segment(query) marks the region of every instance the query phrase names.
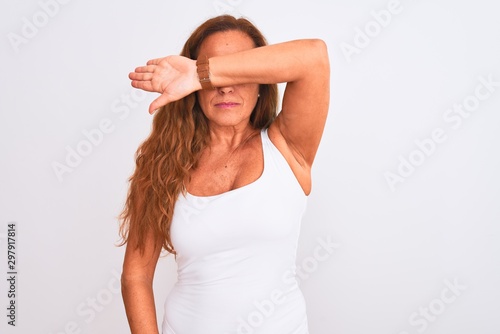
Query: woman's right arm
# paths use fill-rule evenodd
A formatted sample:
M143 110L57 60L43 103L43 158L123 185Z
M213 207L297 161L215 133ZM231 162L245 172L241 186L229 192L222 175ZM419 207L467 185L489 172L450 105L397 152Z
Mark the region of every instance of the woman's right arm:
M121 277L122 295L130 328L132 334L159 334L158 329L153 290L153 279L156 266L161 250L161 242L151 235L146 239L144 252L142 253L135 246L134 236L130 235L128 240L124 258L123 269Z

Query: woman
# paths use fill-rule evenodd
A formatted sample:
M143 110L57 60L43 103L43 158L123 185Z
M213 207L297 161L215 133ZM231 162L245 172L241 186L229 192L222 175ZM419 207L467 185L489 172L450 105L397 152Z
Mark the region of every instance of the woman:
M151 135L137 151L136 166L122 218L121 235L127 244L122 275L122 291L128 319L132 333L158 333L152 285L155 268L162 249L175 255L178 268L178 281L166 300L162 330L164 334L199 334L243 333L302 334L308 332L304 300L295 280L295 260L298 235L307 197L311 190L311 168L322 134L329 105L329 61L325 44L319 40L299 40L267 46L264 37L248 20L221 16L209 20L196 29L184 46L181 55L152 60L129 75L133 87L162 94L150 104L150 112L156 111ZM282 103L282 110L277 117L277 83L287 82Z

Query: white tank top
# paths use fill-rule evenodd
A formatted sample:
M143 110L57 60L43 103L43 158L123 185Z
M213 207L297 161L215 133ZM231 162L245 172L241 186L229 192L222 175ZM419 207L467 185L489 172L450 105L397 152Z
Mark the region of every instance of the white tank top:
M308 334L305 302L295 277L296 253L301 221L306 205L307 198L287 162L268 137L267 130L263 130L261 134L264 162L263 172L257 180L245 186L218 195L202 197L186 194L180 194L175 206L171 229L171 239L177 253L178 279L166 300L162 334Z

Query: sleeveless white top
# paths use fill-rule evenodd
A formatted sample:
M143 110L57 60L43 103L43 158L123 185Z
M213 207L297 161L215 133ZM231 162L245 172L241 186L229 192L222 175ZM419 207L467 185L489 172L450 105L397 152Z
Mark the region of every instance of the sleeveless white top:
M171 239L177 253L178 279L166 300L162 330L164 334L308 334L305 302L295 277L296 254L301 220L305 210L307 198L287 162L268 137L267 130L263 130L261 134L264 162L263 172L257 180L245 186L218 195L202 197L189 194L180 194L175 206L171 229Z

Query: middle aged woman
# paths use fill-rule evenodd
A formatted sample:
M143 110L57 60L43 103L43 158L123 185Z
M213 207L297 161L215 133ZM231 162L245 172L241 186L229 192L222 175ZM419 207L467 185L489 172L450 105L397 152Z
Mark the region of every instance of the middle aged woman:
M295 260L298 234L307 196L311 190L311 167L321 139L329 104L329 61L325 42L316 39L291 41L267 46L259 31L248 20L222 16L207 21L192 34L180 56L170 56L149 61L146 66L138 67L130 76L133 87L162 94L150 104L150 112L156 111L152 134L138 150L136 167L123 215L122 235L127 243L122 280L123 296L132 333L157 333L156 318L152 285L156 264L162 249L175 254L178 267L178 281L166 300L163 333L192 334L250 333L303 334L308 332L304 300L295 280ZM276 117L277 83L286 83L281 111Z

